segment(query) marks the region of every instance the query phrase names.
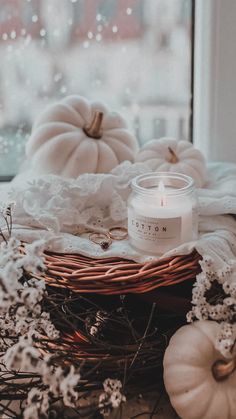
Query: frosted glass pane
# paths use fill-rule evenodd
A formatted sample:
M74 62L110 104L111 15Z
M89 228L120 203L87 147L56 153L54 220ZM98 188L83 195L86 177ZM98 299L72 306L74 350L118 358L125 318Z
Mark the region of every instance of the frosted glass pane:
M13 175L18 171L24 155L24 144L30 132L34 119L45 106L69 94L80 94L92 99L105 101L111 108L119 111L126 117L137 136L141 145L150 139L167 135L189 140L189 124L191 89L191 13L192 2L188 0L0 0L0 175Z

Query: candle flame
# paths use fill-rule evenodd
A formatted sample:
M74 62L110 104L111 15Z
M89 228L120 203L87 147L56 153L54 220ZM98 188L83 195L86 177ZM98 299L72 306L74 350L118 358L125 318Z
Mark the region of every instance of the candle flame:
M165 193L165 186L163 181L161 180L160 179L158 186L158 191L161 195L161 200L160 198L161 206L165 206L166 204L166 197L164 193Z

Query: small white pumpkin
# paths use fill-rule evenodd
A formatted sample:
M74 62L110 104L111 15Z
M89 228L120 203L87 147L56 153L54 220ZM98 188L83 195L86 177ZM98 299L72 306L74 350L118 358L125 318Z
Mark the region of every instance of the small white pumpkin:
M163 137L165 138L151 140L142 147L136 156L136 162L144 162L149 166L151 170L161 172L173 172L185 174L193 178L197 187L202 187L206 180L206 165L205 160L201 152L193 147L191 143L187 141L177 141L171 138Z
M177 331L173 336L165 353L164 360L164 380L165 386L170 398L171 404L182 419L236 419L236 359L226 360L215 348L214 344L220 327L218 323L211 321L198 321L190 325L184 326Z
M31 136L26 146L26 155L31 159L33 168L39 173L50 173L59 174L66 177L76 177L83 173L104 173L109 172L120 163L125 160L134 161L134 156L138 147L136 138L128 131L126 123L122 116L117 113L110 112L102 103L90 103L83 97L72 95L51 106L43 112L34 125Z

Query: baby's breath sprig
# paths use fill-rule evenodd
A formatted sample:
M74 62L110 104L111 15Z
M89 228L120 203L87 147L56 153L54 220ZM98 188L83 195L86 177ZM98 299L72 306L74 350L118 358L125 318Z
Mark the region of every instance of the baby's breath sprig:
M0 235L6 244L8 240L9 240L12 234L12 223L13 215L15 207L15 202L10 202L2 205L2 207L0 207L0 215L3 220L5 225L1 227L0 228Z
M195 285L194 283L192 294L192 302L193 306L191 311L187 315L187 321L191 322L195 320L214 320L221 324L220 331L215 344L217 349L226 357L230 357L235 349L236 341L236 261L232 260L227 263L219 269L215 267L214 259L206 257L199 263L201 264L202 272L197 275Z

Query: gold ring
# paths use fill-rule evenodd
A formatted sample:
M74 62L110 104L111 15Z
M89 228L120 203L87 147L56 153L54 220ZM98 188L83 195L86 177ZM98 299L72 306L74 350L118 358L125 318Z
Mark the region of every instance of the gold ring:
M125 227L121 227L117 226L119 227L113 227L109 229L109 233L108 233L111 239L116 240L123 240L127 238L128 234L127 228Z
M90 234L89 235L89 240L95 243L95 244L99 244L103 250L107 250L111 244L112 242L111 238L110 238L109 234L105 233L98 232L94 232Z

